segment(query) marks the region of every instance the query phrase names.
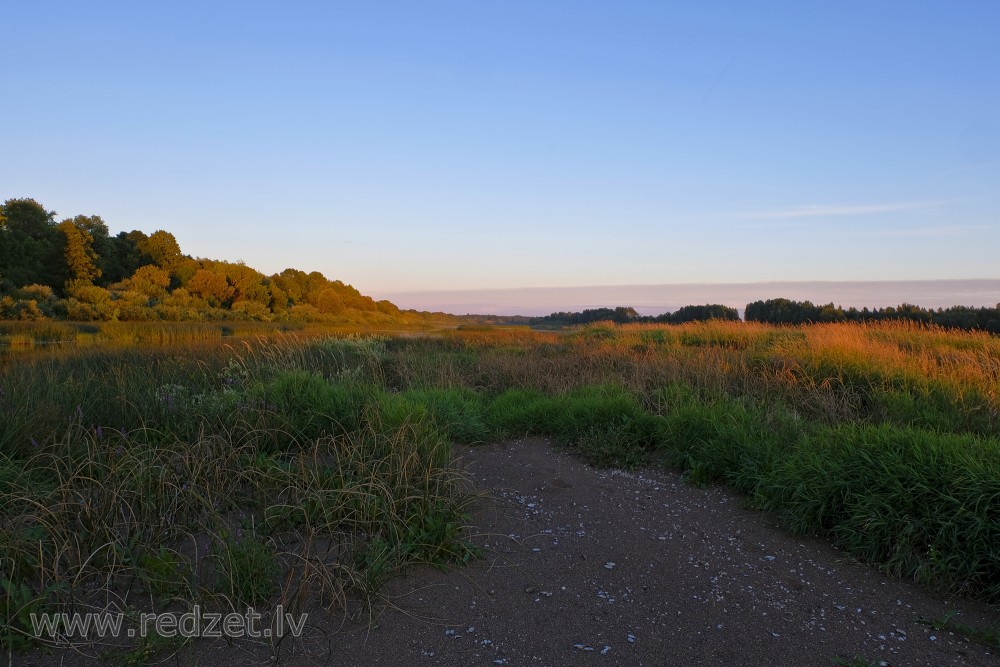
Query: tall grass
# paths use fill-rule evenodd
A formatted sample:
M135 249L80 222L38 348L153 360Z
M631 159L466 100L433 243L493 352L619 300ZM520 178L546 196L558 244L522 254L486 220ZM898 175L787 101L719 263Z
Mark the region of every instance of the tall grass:
M132 344L81 346L53 355L30 353L8 360L0 381L0 572L0 640L9 645L28 644L31 611L88 608L144 609L197 603L222 609L269 604L346 606L348 598L375 600L382 581L407 563L465 561L476 555L463 528L467 489L451 460L450 442L476 443L526 434L546 434L599 465L635 466L662 463L678 467L695 483L721 481L747 494L761 508L779 513L794 532L827 534L851 553L893 574L946 590L1000 601L1000 341L987 335L950 332L904 323L783 327L714 321L681 325L594 325L562 334L510 328L455 330L423 337L349 337L275 330L242 339L209 327L163 333L130 326ZM14 326L5 335L27 335Z
M73 357L10 365L0 382L0 584L0 638L12 647L31 643L30 613L44 611L157 609L179 604L226 611L279 603L288 609L318 604L345 606L348 597L374 601L385 578L408 563L464 561L475 555L463 532L467 491L451 460L449 440L428 416L392 407L382 389L356 380L373 345L369 339L313 343L287 338L188 348L187 354L137 348L81 351Z

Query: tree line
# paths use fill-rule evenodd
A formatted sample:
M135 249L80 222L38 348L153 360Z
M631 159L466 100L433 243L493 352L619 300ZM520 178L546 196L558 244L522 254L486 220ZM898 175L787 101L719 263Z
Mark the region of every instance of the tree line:
M693 321L717 319L739 321L740 317L737 309L718 304L683 306L673 313L667 312L654 316L643 316L631 307L602 308L586 309L580 312L557 312L546 316L527 318L525 323L543 325L576 325L604 321L610 321L616 323L668 323L677 324Z
M890 320L904 320L966 330L981 330L1000 335L1000 303L995 307L980 307L954 306L946 308L931 309L905 303L898 306L872 309L852 307L845 309L832 303L817 306L810 301L794 301L782 298L754 302L747 305L744 315L745 320L776 324L790 324L836 322L864 322Z
M389 301L377 301L344 282L290 268L269 277L242 263L196 258L183 254L173 234L160 229L148 235L138 229L113 235L99 215L79 215L56 222L56 214L33 199L8 199L0 208L0 319L139 320L225 320L363 322L420 320L444 315L402 311Z
M930 309L905 303L895 307L873 308L843 308L832 303L816 305L809 301L795 301L783 298L756 301L746 305L744 320L774 324L799 324L841 322L868 322L888 320L903 320L965 330L980 330L1000 335L1000 303L995 307L978 307L956 306L946 308ZM678 324L691 321L718 320L737 321L741 319L737 309L718 304L683 306L676 311L654 316L642 316L633 307L597 308L574 312L556 312L542 317L514 316L491 318L505 323L556 326L580 325L603 321L618 323L667 323Z
M0 319L139 320L245 320L355 323L469 319L438 313L403 311L387 300L377 301L341 281L291 268L269 277L240 262L194 258L183 253L173 234L161 229L148 234L135 229L112 236L106 223L97 215L78 215L56 222L56 214L31 198L9 199L0 206ZM906 303L896 307L860 309L779 298L748 303L744 314L745 320L776 324L902 320L1000 334L1000 308L955 306L933 310ZM631 307L585 309L581 312L558 312L545 316L472 317L477 320L538 325L576 325L604 321L619 323L679 323L708 319L740 320L737 309L718 304L687 305L672 313L644 317Z

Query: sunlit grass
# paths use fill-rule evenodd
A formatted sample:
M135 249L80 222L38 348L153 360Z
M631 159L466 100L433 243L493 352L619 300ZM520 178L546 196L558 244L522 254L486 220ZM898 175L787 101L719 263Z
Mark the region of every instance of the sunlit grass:
M896 323L780 327L731 321L672 325L595 325L558 333L507 327L452 330L428 337L344 336L316 329L288 331L254 325L241 335L226 335L215 325L132 324L86 332L63 322L41 330L5 323L4 335L39 343L71 334L78 344L53 354L30 351L8 357L0 381L0 636L7 645L28 643L26 613L74 607L144 609L198 603L223 609L282 603L350 608L351 599L374 601L384 580L409 563L465 561L477 554L464 530L467 489L451 458L450 445L541 433L601 466L673 465L695 483L724 482L783 517L792 531L828 535L857 557L934 588L1000 601L1000 515L1000 344L995 337Z

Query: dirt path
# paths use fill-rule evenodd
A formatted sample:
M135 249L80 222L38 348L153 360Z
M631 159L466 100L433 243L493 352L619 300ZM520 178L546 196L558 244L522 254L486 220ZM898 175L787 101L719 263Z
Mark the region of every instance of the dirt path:
M889 580L870 568L855 565L824 541L795 539L772 525L766 516L744 508L744 500L718 488L693 488L668 470L638 474L596 470L536 439L461 450L466 468L481 488L489 490L498 502L476 518L491 553L484 562L446 575L426 570L392 585L399 610L386 612L370 635L349 635L337 650L336 664L412 665L822 665L858 655L893 665L1000 665L996 651L914 621L920 616L938 618L951 607L906 583ZM961 619L983 626L1000 622L1000 615L963 600Z
M917 617L939 618L952 607L913 586L887 579L870 568L856 565L824 541L796 539L779 529L765 515L744 508L744 499L717 488L694 488L669 471L630 473L594 469L538 438L459 450L465 467L478 488L488 494L473 521L480 533L474 540L489 549L485 560L445 573L423 567L389 585L392 606L369 628L350 628L339 619L310 618L314 653L309 660L292 643L278 651L279 664L376 665L685 665L833 665L835 658L863 656L874 665L998 665L997 651L916 622ZM198 643L171 664L276 664L273 650L264 645L230 645ZM1000 622L1000 613L963 600L959 620L982 627Z

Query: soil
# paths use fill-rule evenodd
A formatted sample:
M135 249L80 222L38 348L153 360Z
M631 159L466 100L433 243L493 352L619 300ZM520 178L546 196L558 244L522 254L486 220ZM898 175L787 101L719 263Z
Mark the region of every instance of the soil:
M791 536L771 517L747 508L745 499L721 488L689 486L678 474L663 470L631 472L595 469L537 437L457 450L466 472L482 495L473 517L474 541L487 551L483 560L444 572L428 567L415 568L388 585L386 606L377 617L359 625L338 617L311 616L304 638L278 645L201 640L168 661L172 664L219 664L436 665L651 665L832 665L862 657L873 665L998 665L1000 650L917 621L960 610L955 620L983 628L1000 624L998 610L968 600L943 598L909 583L889 579L872 568L855 563L824 540ZM89 664L79 655L22 656L24 664Z

